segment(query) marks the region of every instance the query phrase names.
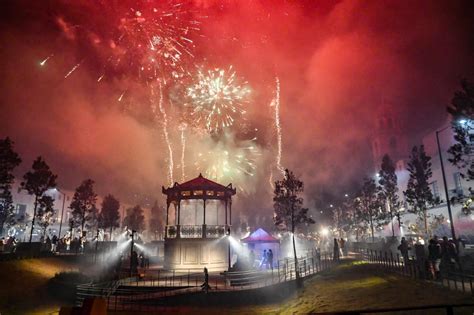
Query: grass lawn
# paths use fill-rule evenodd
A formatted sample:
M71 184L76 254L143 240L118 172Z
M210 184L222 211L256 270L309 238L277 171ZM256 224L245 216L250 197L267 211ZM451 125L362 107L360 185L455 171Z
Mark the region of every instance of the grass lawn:
M78 270L78 264L56 257L47 258L29 259L0 262L0 277L1 281L0 290L0 311L1 315L8 314L57 314L60 305L65 303L56 299L48 294L46 287L48 280L54 276L58 272L65 271Z

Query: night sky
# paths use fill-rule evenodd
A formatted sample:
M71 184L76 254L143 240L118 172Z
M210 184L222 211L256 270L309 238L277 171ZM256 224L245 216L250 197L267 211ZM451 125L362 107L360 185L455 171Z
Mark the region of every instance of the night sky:
M73 189L85 178L94 178L99 193L112 193L129 202L135 202L134 194L161 198L161 186L169 184L169 151L163 133L163 114L152 114L150 97L153 84L161 82L173 159L173 181L182 180L180 126L186 126L185 179L190 179L213 167L209 152L228 151L229 159L247 154L253 166L244 168L252 174L230 172L218 178L225 184L231 182L241 188L237 208L250 210L271 208L271 181L281 176L275 163L278 152L275 112L276 79L280 82L280 120L282 140L281 166L291 168L305 182L307 203L311 207L318 194L333 195L352 190L362 177L373 172L369 139L376 114L384 102L400 113L411 143L416 143L425 131L440 125L446 118L446 107L461 78L474 78L474 13L471 1L262 1L239 0L217 1L81 1L1 1L0 36L1 112L0 137L11 136L24 162L16 172L22 176L37 155L42 155L58 175L61 188ZM245 118L236 118L234 125L217 134L210 134L201 126L196 129L184 96L187 87L196 80L196 69L228 69L232 65L237 81L251 90L245 105ZM123 22L156 8L159 13L179 3L183 14L177 24L189 25L189 21L197 21L197 30L185 32L192 42L179 64L190 75L164 81L169 74L165 66L160 74L153 77L148 73L138 71L140 64L147 66L143 49L147 49L147 41L137 47L142 38ZM250 154L244 147L256 146ZM166 30L167 25L156 25Z

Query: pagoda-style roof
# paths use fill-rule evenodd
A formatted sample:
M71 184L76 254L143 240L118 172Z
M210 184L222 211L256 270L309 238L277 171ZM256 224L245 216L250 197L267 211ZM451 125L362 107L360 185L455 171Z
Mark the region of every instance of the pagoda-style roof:
M280 243L279 239L276 238L272 236L262 228L259 228L248 236L242 239L241 238L241 242L246 243Z
M225 186L208 179L199 174L199 176L193 179L188 181L181 184L175 182L173 186L168 188L162 187L162 193L167 195L169 200L170 199L174 200L179 199L225 199L231 196L236 194L236 189L232 187L232 184Z

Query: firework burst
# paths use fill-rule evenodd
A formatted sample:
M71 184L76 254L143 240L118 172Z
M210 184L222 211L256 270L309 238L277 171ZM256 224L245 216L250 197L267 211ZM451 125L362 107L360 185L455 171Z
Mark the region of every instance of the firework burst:
M197 75L197 82L187 89L187 96L190 100L189 105L191 108L191 114L198 123L204 123L209 132L217 132L233 125L235 120L239 117L243 117L246 112L245 107L249 101L250 89L246 86L247 82L240 84L235 72L231 66L227 71L220 69L216 69L205 71L199 69Z
M237 140L229 134L227 134L209 150L198 152L196 161L194 164L198 172L204 170L204 174L209 178L218 182L233 182L241 191L246 192L244 185L246 177L253 177L257 168L257 161L261 153L258 146L256 137L246 140Z

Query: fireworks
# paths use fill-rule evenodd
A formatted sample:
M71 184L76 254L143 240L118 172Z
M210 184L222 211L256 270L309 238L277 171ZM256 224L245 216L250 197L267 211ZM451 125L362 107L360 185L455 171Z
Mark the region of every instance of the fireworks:
M77 68L80 67L84 60L82 60L82 61L78 63L73 67L71 69L64 77L65 79L69 77L74 71L76 71Z
M186 140L185 133L187 126L185 123L181 123L183 124L180 124L179 128L181 135L180 134L181 144L181 169L182 175L181 179L184 183L185 179L185 158L186 144Z
M241 191L246 191L243 185L246 177L255 175L257 160L261 153L256 143L257 137L250 139L241 141L237 140L230 134L226 134L220 141L213 146L210 150L198 153L195 165L198 172L202 170L206 177L219 182L233 182Z
M191 115L195 117L196 121L204 123L209 132L216 132L225 128L232 126L237 117L242 117L246 112L244 108L249 101L250 90L246 85L246 81L240 86L235 72L231 66L227 72L221 69L217 69L205 71L199 69L197 75L197 83L191 86L187 90L187 95L190 99Z
M276 85L275 96L271 104L275 107L275 115L274 117L276 133L277 133L277 148L276 165L278 170L284 175L284 169L281 164L282 148L282 130L280 122L280 82L278 77L275 78Z
M41 67L42 66L46 66L45 65L49 59L53 57L55 55L53 54L50 55L39 63Z
M192 52L194 45L191 35L199 30L200 22L193 18L193 12L185 9L183 4L164 1L157 7L152 7L146 2L139 8L131 8L125 16L121 18L118 27L120 34L119 38L113 43L118 47L114 50L115 54L109 63L121 66L135 68L140 79L147 80L154 80L158 78L165 84L171 79L179 79L187 73L184 63L184 59L194 57Z

